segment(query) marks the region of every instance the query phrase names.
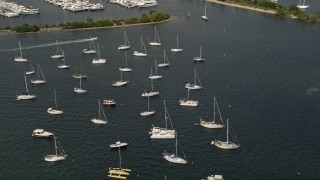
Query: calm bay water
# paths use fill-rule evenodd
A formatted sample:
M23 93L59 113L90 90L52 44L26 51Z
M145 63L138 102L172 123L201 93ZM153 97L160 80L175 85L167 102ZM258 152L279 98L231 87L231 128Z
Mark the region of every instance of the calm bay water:
M122 152L122 166L134 170L128 179L164 179L165 174L170 179L200 179L211 174L222 174L225 179L319 179L320 158L319 133L319 92L308 94L310 86L319 88L320 65L319 60L320 26L287 19L279 19L269 15L197 1L174 1L162 0L156 9L167 12L177 17L173 20L156 25L163 45L159 47L148 47L147 39L153 39L154 25L149 25L99 30L19 35L0 35L1 82L2 86L0 93L2 105L0 109L1 117L0 175L1 179L60 179L62 171L68 179L106 179L108 166L118 166L117 152L109 150L108 145L118 140L129 142L129 146ZM216 96L223 118L229 118L231 127L235 132L242 147L234 151L225 151L209 145L212 139L225 139L225 129L219 130L205 129L194 125L200 117L206 117L213 112L213 96ZM173 125L179 134L179 154L183 150L188 160L188 164L184 165L171 164L162 158L161 153L165 150L174 150L174 140L154 141L149 139L149 131L152 125L163 125L163 102L165 98ZM18 40L22 43L24 55L34 64L39 62L48 82L42 86L28 84L30 92L37 94L37 101L15 101L15 95L25 90L23 73L31 68L29 63L21 64L12 61L17 52ZM41 22L55 23L63 19L85 19L88 13L70 13L39 1L33 0L29 2L48 10L37 17L20 17L16 19L0 19L5 23L22 23L26 21L37 24ZM158 112L152 117L142 118L139 113L147 108L147 99L141 97L142 90L150 88L149 74L155 60L162 61L163 48L167 51L171 66L166 69L158 68L158 73L164 75L163 79L155 82L155 89L160 90L160 96L150 98L150 106ZM43 156L54 151L53 140L37 139L30 137L35 128L42 128L56 133L68 156L64 162L48 163L43 160ZM112 82L120 79L118 67L124 64L124 52L116 49L123 41L123 29L127 32L132 48L128 53L128 65L133 68L133 72L124 74L123 78L130 81L129 86L117 88L112 87ZM190 97L200 101L199 108L183 108L178 105L179 98L188 96L183 84L193 80L193 69L198 71L204 90L190 92ZM97 36L100 44L101 56L107 58L107 65L91 65L93 56L82 54L81 49L89 47L89 42L73 41L87 39L90 36ZM107 4L105 14L101 12L89 13L95 18L137 16L150 10L129 9ZM97 126L89 120L98 115L97 99L114 98L118 104L116 108L104 108L108 121L107 126ZM55 46L43 46L56 41L75 42L61 45L66 55L66 63L72 66L72 70L58 70L57 65L60 61L49 59L55 51ZM88 93L84 95L73 94L73 87L78 86L80 82L72 78L71 74L82 69L90 77L82 82ZM54 104L53 88L57 91L58 105L67 113L61 116L51 116L45 111ZM144 38L149 57L139 58L132 56L133 50L140 49L140 36ZM193 63L192 58L199 55L199 46L203 47L203 56L207 60L202 63ZM177 34L179 38L179 45L185 50L179 54L170 53L170 48L175 47ZM206 3L209 21L205 22L200 19L204 8ZM56 19L48 18L59 12ZM190 17L185 16L190 11ZM28 77L28 81L35 76Z

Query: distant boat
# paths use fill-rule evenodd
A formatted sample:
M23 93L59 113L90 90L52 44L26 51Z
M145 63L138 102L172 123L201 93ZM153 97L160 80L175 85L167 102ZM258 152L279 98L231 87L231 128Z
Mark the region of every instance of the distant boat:
M172 48L171 51L172 52L181 52L184 50L180 48L179 47L179 42L178 35L176 39L178 40L176 40L177 42L177 47L176 48Z
M53 137L54 135L53 133L46 131L43 129L35 129L32 133L32 137L36 137L49 138Z
M175 136L176 140L175 149L175 153L164 152L163 154L163 158L170 162L175 163L181 164L185 164L187 163L187 159L186 161L185 159L178 156L178 152L177 148L178 150L177 132L176 132Z
M112 178L121 179L125 179L130 175L131 169L126 169L122 168L121 163L121 157L120 148L118 148L119 152L119 167L115 168L109 167L108 174L107 176Z
M156 80L157 79L161 79L162 77L162 75L158 75L157 72L157 63L155 58L155 74L152 73L152 67L151 70L151 74L149 75L149 79Z
M141 45L140 52L138 51L134 51L133 55L136 56L143 57L147 56L147 53L143 40L141 36Z
M207 177L206 178L205 180L224 180L222 175L211 175Z
M20 56L15 55L17 56L15 57L14 61L19 62L25 62L29 61L25 58L23 58L22 53L20 41L19 40L19 44Z
M44 158L45 161L52 162L60 161L65 160L65 159L67 156L62 147L58 142L57 144L57 138L58 137L54 136L55 150L55 154L51 155L46 155ZM59 155L58 153L59 150Z
M206 16L206 11L207 7L205 5L205 9L204 14L205 15L201 16L202 19L207 21L208 19L207 14Z
M224 126L223 121L219 108L216 98L215 96L214 98L213 119L212 121L206 121L201 118L200 117L200 122L199 124L204 127L207 128L215 128L213 129L223 128ZM216 110L217 110L220 120L221 123L217 122L216 119Z
M64 56L63 52L61 48L61 45L60 47L57 39L56 41L57 46L56 53L55 54L51 56L51 58L56 59L63 58Z
M82 50L84 54L96 54L97 52L95 47L94 44L93 40L95 39L91 38L90 39L90 43L89 44L90 48L88 49L84 49Z
M123 50L130 49L130 43L127 36L126 32L124 30L124 44L119 46L118 49L119 50Z
M180 99L179 102L180 106L185 106L194 107L198 106L198 104L199 102L194 100L190 100L189 97L189 93L190 89L188 89L188 98L187 99L185 98Z
M101 125L107 124L107 120L105 114L103 110L103 108L100 102L100 98L98 101L99 110L98 117L99 118L92 118L91 121L96 124L103 124Z
M70 65L66 65L66 61L64 57L63 60L62 58L63 63L58 65L58 68L61 69L69 69L72 67ZM64 56L64 53L63 54Z
M46 80L41 68L39 64L37 64L38 68L38 73L37 71L38 77L38 79L32 79L31 82L33 84L45 84L46 82Z
M142 116L147 116L155 114L156 111L150 108L149 105L149 95L148 97L148 105L147 110L144 111L139 114Z
M166 54L166 53L165 49L163 55L164 59L163 63L158 64L158 67L168 67L169 65L169 60Z
M144 97L148 97L155 96L159 95L159 92L157 91L153 91L153 81L151 78L151 90L144 91L141 96Z
M85 74L80 74L82 73L78 74L73 74L72 77L76 79L83 79L89 77Z
M149 45L154 46L160 46L161 44L159 36L157 30L156 25L154 29L155 29L154 32L155 30L155 34L154 41L150 41L149 44Z
M201 83L198 75L196 69L194 69L194 83L192 84L188 82L185 86L185 88L192 90L197 90L202 89Z
M79 78L80 82L80 87L74 87L74 92L80 94L81 94L88 92L84 89L82 89L82 83L81 82L82 78Z
M202 46L200 46L200 56L199 57L195 57L194 56L193 61L197 61L200 62L205 60L206 59L202 58Z
M103 100L103 105L111 106L115 106L116 105L116 101L113 99L105 99L107 100Z
M211 144L222 149L228 149L228 150L232 149L236 149L240 147L240 144L231 142L230 140L229 142L229 131L228 118L227 120L227 129L226 134L227 132L227 138L225 142L223 141L215 140L211 142ZM235 141L237 141L236 135L235 137L234 135Z
M17 95L17 100L29 100L37 98L35 97L37 96L33 94L29 94L28 87L27 85L26 76L24 76L25 79L26 93L22 93L19 95Z
M137 4L137 5L139 8L150 7L157 6L158 4L156 0L141 0L143 1L139 1Z
M106 59L102 59L100 56L99 43L97 44L98 48L98 58L93 58L93 59L92 63L95 64L102 64L106 63Z
M303 0L299 0L299 4L296 6L300 9L305 9L309 8L309 5L305 5L305 0L301 1Z
M123 86L129 83L129 81L123 81L122 78L122 71L120 71L120 75L121 77L120 81L115 81L112 85L115 87Z
M127 51L125 54L125 66L121 67L119 67L119 70L123 72L128 72L132 71L132 68L129 68L127 64Z
M127 146L129 144L126 142L122 142L118 141L114 144L110 144L110 149L118 148L122 148Z
M58 109L56 95L56 91L54 88L54 100L55 106L52 108L48 108L47 111L49 114L58 115L65 113L63 111Z
M25 72L25 75L30 75L35 73L34 67L33 66L31 62L30 65L32 70L30 71Z
M165 123L165 127L154 127L154 125L149 133L150 134L151 134L150 138L153 139L171 139L175 138L175 129L174 131L173 127L169 113L166 106L165 99L164 101L164 106L165 112L164 117ZM168 122L168 118L171 126L171 130L169 129L167 124Z

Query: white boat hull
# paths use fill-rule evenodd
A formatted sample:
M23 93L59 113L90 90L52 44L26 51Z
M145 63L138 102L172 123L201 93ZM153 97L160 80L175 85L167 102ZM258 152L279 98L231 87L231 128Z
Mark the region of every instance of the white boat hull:
M35 73L35 71L29 71L24 73L26 74L24 75L30 75Z
M26 62L29 61L25 58L19 57L17 57L13 60L16 62Z
M128 83L130 82L128 81L116 81L118 82L114 82L112 85L115 87L123 86L127 84Z
M236 149L240 147L241 146L231 142L215 141L217 140L213 141L212 140L211 144L214 145L219 148L224 149L230 150L232 149Z
M150 138L153 139L174 139L175 137L175 130L170 130L163 128L158 127L154 127L150 130L152 131L148 134L151 134Z
M79 88L74 88L74 92L80 94L86 93L87 91L83 89Z
M58 68L61 69L68 69L72 66L61 64L63 65L58 65Z
M133 55L135 56L142 57L146 57L147 55L147 54L142 52L134 51Z
M159 95L159 92L149 91L151 92L146 92L141 95L143 97L150 97Z
M149 42L149 45L152 46L161 46L161 43L157 42Z
M198 85L194 84L189 84L189 83L185 85L185 88L192 90L197 90L202 89L202 87Z
M118 50L125 50L130 49L130 46L124 45L120 45L118 48Z
M307 5L298 5L297 7L300 9L306 9L310 7Z
M36 95L26 94L20 94L22 95L17 95L17 100L31 100L36 98Z
M175 163L181 164L185 164L188 162L182 158L178 157L173 154L168 153L164 153L163 156L163 158L170 162Z
M105 64L106 63L106 59L93 59L92 64Z
M44 161L53 162L65 160L66 156L64 155L46 155L44 159L46 160Z
M217 129L223 128L225 126L223 124L219 124L212 121L205 121L201 120L200 123L200 125L206 128Z
M90 50L84 49L83 52L85 54L96 54L98 52L95 50Z
M139 114L142 116L149 116L155 114L156 111L154 110L146 110L148 111L144 111Z
M54 59L59 59L64 58L64 55L62 54L54 54L56 55L52 55L51 58Z
M110 146L110 150L111 149L125 147L129 144L127 143L123 142L125 143L117 142L114 144L110 144L109 148Z
M92 122L96 124L104 125L107 124L107 121L100 119L95 118L91 119Z
M45 84L47 82L44 80L31 80L30 82L33 84Z
M200 57L195 57L194 56L193 61L200 62L204 61L206 59L204 59Z
M177 48L173 48L172 47L171 52L182 52L184 50L182 49Z
M180 100L179 102L180 106L197 107L198 105L198 101L190 100Z
M169 63L162 63L157 65L159 66L157 67L168 67L169 65Z
M208 17L206 16L202 16L200 17L204 20L208 20Z
M54 109L52 108L48 108L47 112L50 114L55 115L59 115L65 113L61 110Z
M128 72L132 71L132 69L127 67L122 67L124 68L119 68L120 71L124 72Z
M35 129L32 134L32 137L37 137L42 138L40 137L45 138L50 138L54 136L54 134L50 132L46 131L45 131L42 129Z
M160 75L150 75L149 78L150 79L156 80L157 79L161 79L163 77Z

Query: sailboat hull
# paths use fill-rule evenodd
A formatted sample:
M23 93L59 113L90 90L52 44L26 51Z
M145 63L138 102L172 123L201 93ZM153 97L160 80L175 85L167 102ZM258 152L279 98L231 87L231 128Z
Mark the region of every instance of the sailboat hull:
M65 160L66 156L64 155L46 155L44 159L45 159L45 161L49 162L53 162Z
M100 119L95 118L91 119L92 122L96 124L104 125L107 124L107 121Z
M149 45L152 46L161 46L161 43L157 42L149 42Z
M142 116L149 116L155 114L156 111L154 110L146 110L148 111L144 111L139 114Z
M83 89L79 88L74 88L74 92L80 94L86 93L87 91Z
M26 94L20 94L22 95L17 95L17 100L31 100L36 98L36 95Z
M29 71L24 73L26 74L24 75L30 75L35 73L35 71Z
M169 63L162 63L157 65L159 66L157 67L168 67L169 65Z
M223 128L225 126L223 124L219 124L212 121L206 121L200 120L200 125L206 128L217 129Z
M211 144L214 145L219 148L224 149L230 150L239 148L241 146L231 142L226 142L220 141L214 140L216 141L212 141Z
M180 106L197 107L198 105L198 101L190 100L180 100L179 102Z
M141 95L143 97L150 97L159 95L159 92L149 91L150 92L146 92Z
M142 52L134 51L133 55L135 56L142 57L146 57L147 55L147 54Z
M54 59L60 59L64 57L64 55L62 54L54 54L56 55L52 55L51 58Z
M130 82L128 81L117 81L112 84L115 88L116 87L123 86L127 84L128 83Z
M16 62L26 62L29 61L25 58L19 57L17 57L13 60Z
M151 136L149 137L152 139L174 139L175 137L175 130L169 130L165 128L155 127L153 127L150 132Z
M130 49L130 46L124 45L120 45L118 48L118 50L125 50Z
M202 89L202 87L198 85L194 84L189 84L189 83L185 85L185 88L192 90L197 90Z
M31 80L31 83L34 84L45 84L47 82L44 80Z
M47 112L50 114L55 115L59 115L65 113L61 110L54 109L52 108L48 108Z
M170 162L175 163L181 164L185 164L188 162L182 158L175 156L175 154L171 153L163 153L163 158Z
M92 64L102 64L106 63L106 59L93 59Z
M182 52L184 50L182 49L177 48L173 48L172 47L171 52Z

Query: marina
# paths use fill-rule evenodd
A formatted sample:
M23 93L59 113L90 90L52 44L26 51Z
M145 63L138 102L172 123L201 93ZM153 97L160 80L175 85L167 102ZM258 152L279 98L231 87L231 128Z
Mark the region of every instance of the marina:
M1 1L0 2L0 15L7 17L15 17L21 15L26 15L39 14L39 8L35 8L31 6L30 7L26 7L22 5L18 4L14 2L8 2L3 0Z

